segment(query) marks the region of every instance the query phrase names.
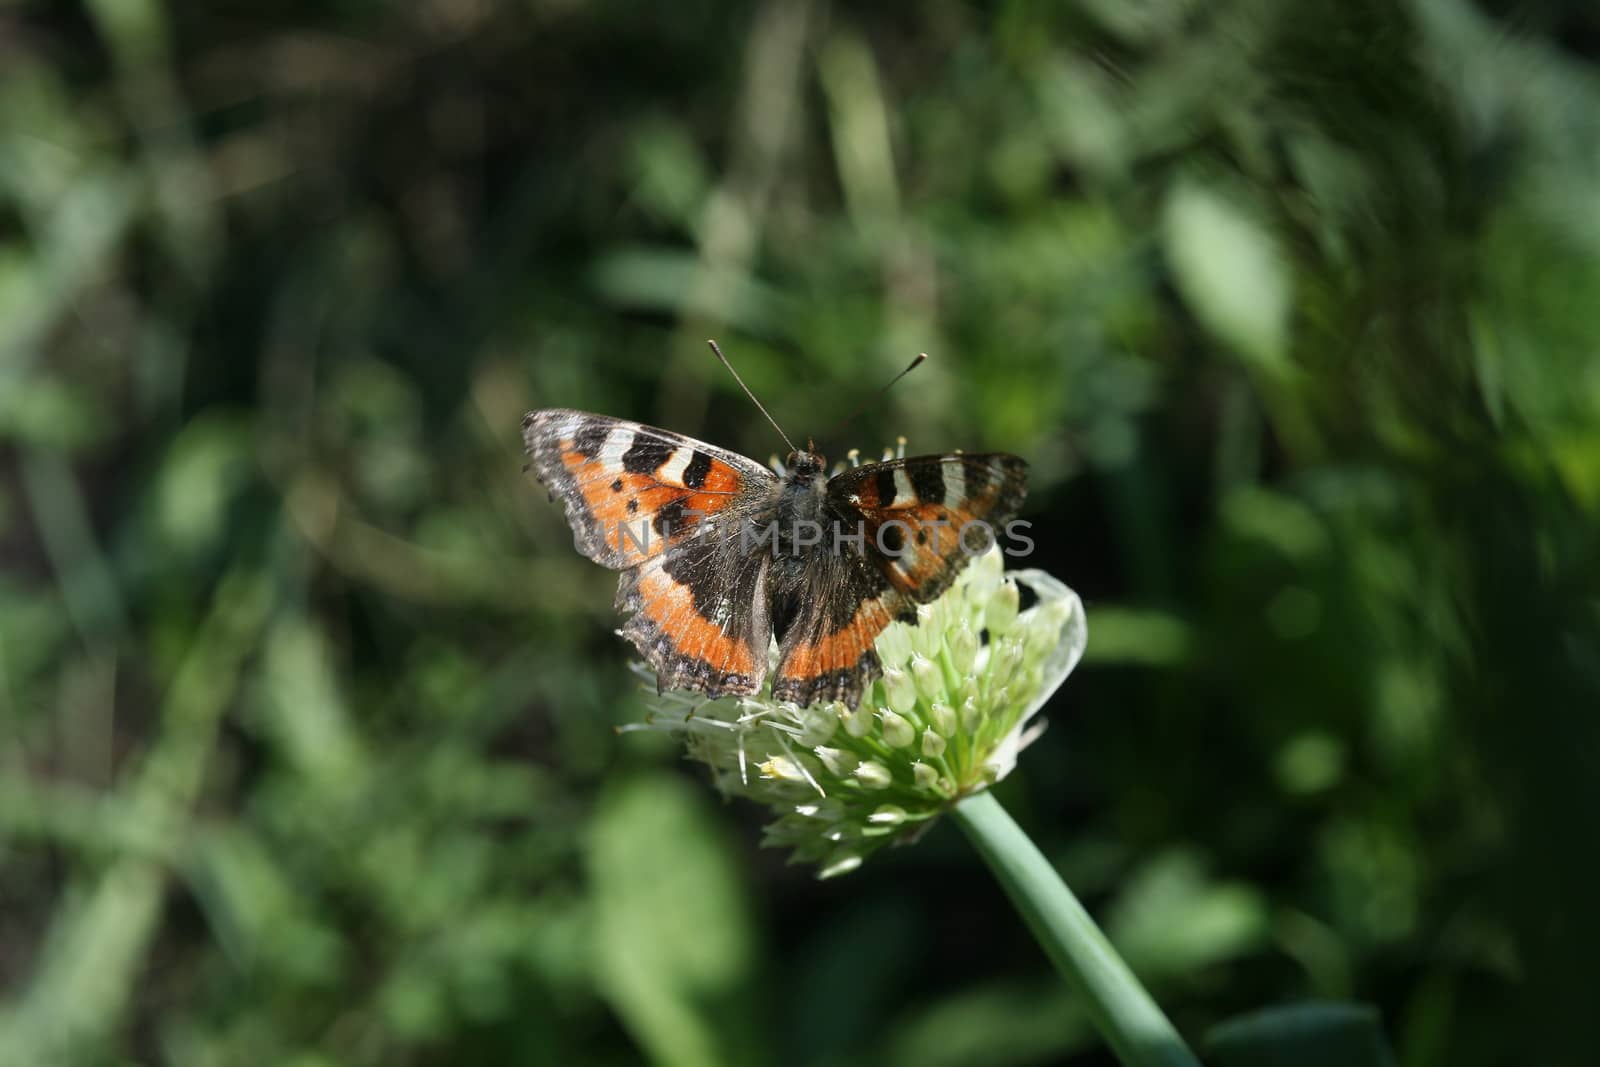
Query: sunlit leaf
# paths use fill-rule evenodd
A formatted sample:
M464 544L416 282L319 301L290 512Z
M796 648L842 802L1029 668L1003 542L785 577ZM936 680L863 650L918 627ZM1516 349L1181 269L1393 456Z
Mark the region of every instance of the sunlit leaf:
M729 1042L739 1028L728 1027L727 1005L739 992L754 961L750 919L736 869L722 834L710 820L708 799L680 780L664 776L643 776L619 783L596 814L590 834L589 870L595 896L595 965L599 984L637 1039L659 1063L688 1066L739 1063L741 1054Z
M1275 238L1257 217L1217 190L1190 181L1177 184L1169 195L1164 220L1164 242L1176 283L1192 311L1209 330L1250 364L1275 375L1286 372L1291 286L1289 267Z

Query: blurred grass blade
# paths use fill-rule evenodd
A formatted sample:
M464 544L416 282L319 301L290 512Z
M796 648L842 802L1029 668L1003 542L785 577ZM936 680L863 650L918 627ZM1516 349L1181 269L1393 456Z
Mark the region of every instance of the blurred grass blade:
M138 972L157 928L167 876L164 866L144 852L120 857L84 887L70 894L48 933L41 961L27 992L0 1011L0 1046L15 1063L81 1062L115 1031L138 984ZM211 612L197 630L195 642L171 684L162 715L162 733L121 800L136 824L161 827L170 840L183 837L188 810L198 795L212 753L216 728L236 689L245 658L255 644L273 599L265 585L233 573L220 583Z
M86 501L71 466L58 451L31 450L23 455L19 467L35 519L41 532L41 542L55 569L67 611L84 642L92 647L102 641L115 641L126 629L127 612L112 568L97 544Z

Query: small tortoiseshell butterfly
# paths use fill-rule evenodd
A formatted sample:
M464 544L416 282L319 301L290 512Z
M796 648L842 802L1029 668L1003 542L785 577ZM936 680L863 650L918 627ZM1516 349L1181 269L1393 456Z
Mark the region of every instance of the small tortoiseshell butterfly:
M968 523L1003 524L1015 516L1025 497L1026 463L1014 455L953 453L894 459L848 467L828 478L825 458L811 450L792 450L780 473L750 459L676 433L609 416L552 408L525 415L523 431L531 468L554 498L562 499L578 550L593 561L622 572L615 607L630 616L622 630L657 673L659 688L690 688L714 696L755 694L767 675L770 640L780 645L772 697L799 705L838 700L853 708L882 669L872 646L891 620L915 620L915 607L946 591L970 557L961 535Z

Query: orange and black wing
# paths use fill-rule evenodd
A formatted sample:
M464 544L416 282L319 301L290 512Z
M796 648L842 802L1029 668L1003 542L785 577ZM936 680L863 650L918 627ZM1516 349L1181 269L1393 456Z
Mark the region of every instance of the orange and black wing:
M946 590L971 558L1005 536L1005 525L1018 514L1026 495L1026 462L1014 455L949 453L899 459L847 469L828 482L828 502L840 513L860 516L870 546L883 549L872 555L892 585L920 604L933 600Z
M700 526L730 521L741 505L769 494L777 476L758 462L676 433L602 415L562 409L531 412L523 419L523 435L532 470L553 496L563 502L578 550L591 559L613 569L627 569L658 555L675 541L699 531Z
M841 700L853 707L882 668L873 649L876 638L891 621L915 618L915 606L935 599L950 586L971 557L999 539L1025 499L1026 463L1017 457L1003 454L966 455L957 453L909 458L849 468L827 484L826 510L831 520L862 541L862 551L826 552L813 558L805 595L792 618L781 620L780 657L773 686L774 696L803 704L821 700Z
M913 618L914 602L890 585L880 568L863 553L849 550L819 553L809 558L804 595L788 605L789 611L779 619L779 658L772 689L773 697L803 706L820 702L840 701L853 708L859 704L865 687L881 673L881 664L873 646L877 636L895 618Z
M630 616L622 630L656 671L660 688L693 688L711 695L754 692L764 679L770 635L765 594L766 557L741 551L741 528L774 492L777 476L755 461L672 432L595 414L560 409L532 412L523 420L524 437L534 474L564 504L577 549L594 561L622 572L616 606Z

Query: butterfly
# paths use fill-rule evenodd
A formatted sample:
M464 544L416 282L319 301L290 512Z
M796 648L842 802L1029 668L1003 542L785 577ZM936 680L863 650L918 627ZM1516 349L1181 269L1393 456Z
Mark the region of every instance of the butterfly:
M1026 463L1014 455L949 453L892 459L845 468L829 477L825 457L812 450L792 450L780 470L678 433L608 416L550 408L525 415L522 431L533 474L564 507L577 549L591 560L621 572L615 607L628 618L621 631L656 672L659 689L693 689L712 697L757 693L768 674L770 642L778 641L771 696L800 705L837 701L856 708L866 687L882 673L873 642L892 620L916 622L915 609L948 589L985 534L1016 516L1026 494Z

